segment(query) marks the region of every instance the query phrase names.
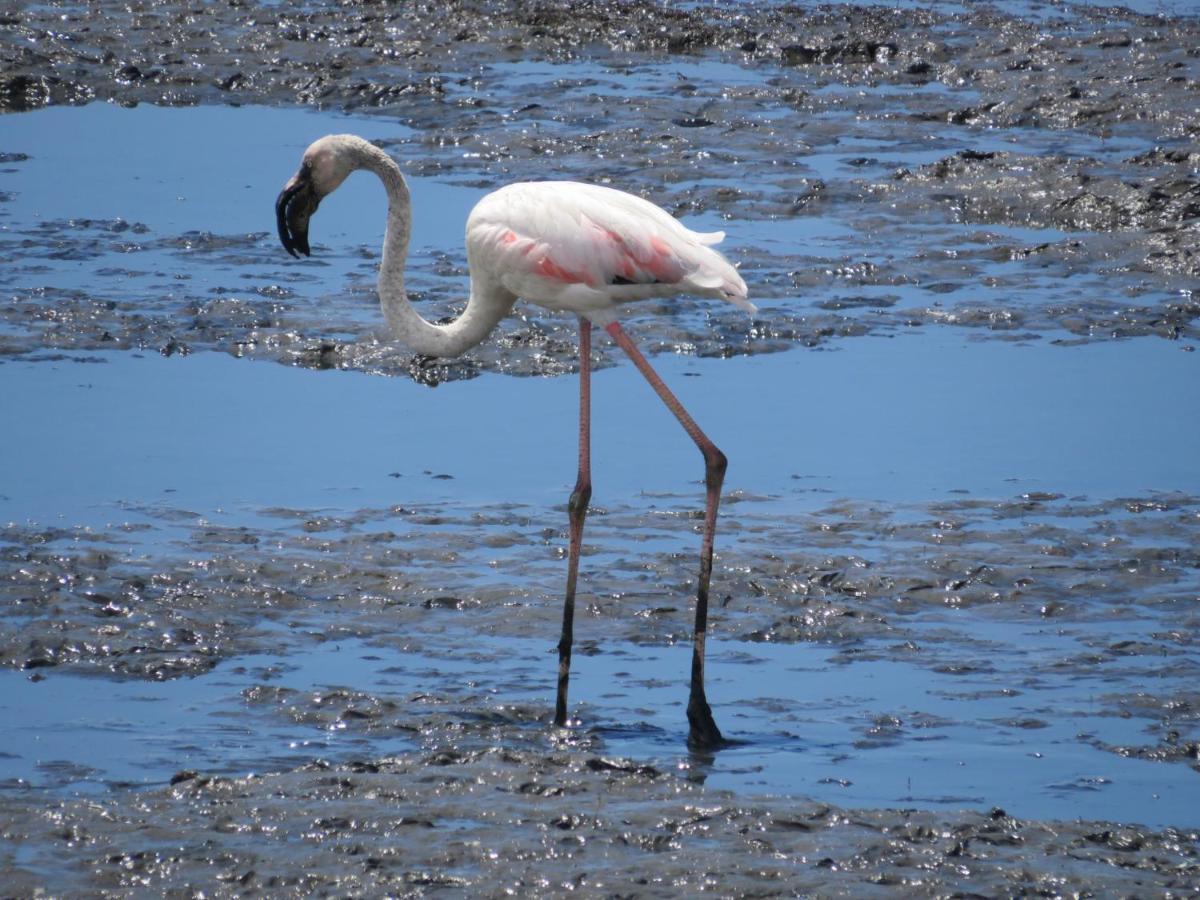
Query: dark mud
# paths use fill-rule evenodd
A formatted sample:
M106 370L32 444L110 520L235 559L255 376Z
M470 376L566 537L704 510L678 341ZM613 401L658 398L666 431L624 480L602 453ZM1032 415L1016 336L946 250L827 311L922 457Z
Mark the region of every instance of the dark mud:
M6 884L13 892L160 889L206 884L225 894L304 888L330 894L457 887L470 893L532 888L663 894L700 886L726 894L799 891L852 896L902 887L922 893L1191 892L1200 877L1198 833L1102 823L1020 821L997 810L951 815L909 810L846 811L803 800L734 796L696 784L648 764L606 756L605 721L556 737L543 707L488 698L487 682L458 690L446 673L407 698L354 689L301 692L275 685L264 671L240 713L265 724L278 717L318 733L348 729L423 747L394 756L315 762L244 778L185 771L153 790L122 788L90 800L47 799L46 788L12 781L3 792ZM779 517L766 500L731 497L712 642L827 643L846 666L887 659L953 673L992 673L998 691L1032 692L1064 671L1089 687L1100 716L1141 721L1141 743L1112 744L1083 731L1075 739L1115 754L1177 767L1186 786L1200 774L1200 724L1195 690L1200 499L1165 495L1085 503L1047 494L988 504L974 500L886 510L846 503L800 518ZM155 679L181 677L269 647L282 655L305 654L312 641L362 640L402 666L407 654L463 640L463 625L487 639L534 636L552 648L564 537L535 510L368 509L337 517L304 510L264 510L274 528L215 528L186 512L160 509L138 539L169 550L152 554L116 554L130 535L9 527L4 532L2 657L36 679L71 671ZM583 652L605 652L621 641L665 645L686 640L691 554L648 552L647 546L689 544L695 524L687 517L598 508L590 523ZM891 746L947 725L911 712L878 718L861 739L869 746ZM993 635L983 623L1050 626L1057 634L1050 653ZM1148 688L1133 694L1105 687L1143 680ZM1047 723L1025 718L1003 726L1035 731Z
M64 761L3 785L5 880L14 892L161 889L206 885L222 893L311 889L320 892L530 889L669 893L699 885L727 894L783 891L856 896L900 888L926 893L1192 892L1200 875L1200 837L1194 819L1166 829L1138 825L1138 812L1116 822L1026 820L948 797L913 800L912 808L857 810L821 802L705 788L711 759L614 758L611 748L640 727L636 686L631 719L609 706L617 684L584 705L571 732L552 731L548 717L565 534L545 525L554 512L520 507L259 511L257 526L220 527L191 512L159 507L126 512L146 523L112 532L8 526L2 536L2 660L36 680L86 675L161 681L229 667L247 686L222 719L264 734L281 727L357 741L240 761L235 755L213 770L177 769L159 756L132 782ZM850 673L881 663L929 671L956 710L948 716L930 695L847 720L832 759L893 753L967 728L1019 745L1065 722L1065 742L1149 766L1185 794L1200 773L1195 597L1200 589L1200 499L1179 494L1092 501L1032 493L998 503L967 498L913 507L840 502L808 515L783 515L771 498L728 496L710 647L734 650L735 679L753 675L754 650L738 659L736 645L828 647L830 668ZM600 507L590 517L585 596L577 631L585 660L634 647L687 646L691 583L696 521L686 514ZM277 665L238 664L266 653L297 660L335 642L358 642L384 673L413 669L420 682L398 692L337 663L347 682L313 690L290 688ZM750 709L720 711L752 742L809 743L820 730L799 684ZM1108 790L1110 778L1081 775L1052 794ZM68 793L98 779L105 792L84 800ZM665 742L682 745L682 713L668 729ZM682 672L664 674L683 702ZM1009 713L998 717L988 698L1007 698ZM518 661L507 646L545 650ZM686 507L689 498L664 497L663 508Z
M354 111L381 123L353 125L383 143L413 173L483 190L511 180L553 177L607 181L651 197L676 213L723 229L763 314L754 321L707 303L679 302L670 320L652 308L638 332L655 349L719 356L811 346L865 334L950 324L1004 339L1090 340L1141 335L1195 341L1200 305L1193 292L1200 265L1200 150L1196 120L1200 27L1197 18L1052 4L1007 15L998 9L722 6L668 10L645 4L508 7L467 3L444 9L306 4L296 7L128 5L121 10L51 2L6 18L0 37L0 107L12 112L102 100L125 105L259 104ZM372 342L374 246L321 248L322 257L359 262L353 271L312 281L304 266L281 267L266 208L255 234L159 233L130 221L48 221L7 229L3 349L142 347L171 352L210 348L275 357L295 365L368 369L433 382L491 371L555 374L572 368L573 323L533 313L463 360L443 366ZM454 314L466 278L457 239L415 265L417 298L431 318ZM174 266L237 267L240 273L215 284L177 284L170 292L146 289L139 278L166 253ZM45 257L91 261L101 277L80 291L46 276ZM37 149L0 148L13 173ZM279 147L278 182L294 164L295 147Z
M3 529L5 622L0 662L28 671L58 666L156 680L205 670L225 659L279 645L281 624L300 634L333 633L357 637L421 634L443 609L469 611L473 626L490 635L552 638L560 588L564 534L555 511L517 507L462 509L439 507L366 509L336 514L314 510L270 509L258 514L276 527L221 526L196 513L163 507L126 510L145 521L112 532L8 525ZM770 642L816 642L919 664L974 665L971 642L955 651L939 644L963 639L959 633L920 639L934 621L955 622L962 610L988 609L1007 623L1061 623L1079 644L1049 666L1076 658L1078 675L1144 656L1160 676L1174 665L1195 668L1191 645L1199 621L1189 607L1200 584L1199 500L1182 494L1090 501L1034 493L1000 503L966 498L922 507L886 506L842 501L802 518L783 514L770 499L730 495L722 527L720 619L712 627L722 639ZM662 497L659 512L597 507L589 520L589 616L604 621L603 632L615 640L667 644L690 639L687 592L694 562L689 552L654 553L654 546L688 547L697 526L688 497ZM1129 639L1107 641L1106 611L1119 606ZM907 642L934 643L926 652Z
M217 488L195 505L98 493L117 515L22 515L0 528L0 655L11 744L0 747L0 893L6 895L566 893L672 896L703 889L723 895L1196 895L1199 886L1200 505L1192 482L1165 481L1144 456L1136 477L1159 492L991 491L898 503L841 498L841 484L800 488L827 503L733 490L723 508L709 649L718 722L748 743L710 758L684 755L684 676L697 539L694 496L659 495L594 507L588 522L573 728L548 727L565 544L563 512L543 504L350 501L242 508ZM551 5L91 4L49 2L0 15L0 358L41 366L101 350L218 351L310 368L365 370L433 383L491 372L558 375L575 368L573 323L526 308L462 361L430 363L382 341L373 286L378 235L331 223L333 200L314 223L318 262L285 260L271 233L271 202L310 131L358 130L393 152L434 207L454 209L504 181L583 177L638 191L726 239L762 311L756 318L693 300L646 306L631 327L650 349L717 358L830 345L867 335L888 335L950 329L1013 343L1166 339L1189 351L1200 336L1199 19L1075 5L890 7L725 5L679 9L643 3ZM456 313L467 275L458 232L435 222L412 257L414 299L431 319ZM754 390L763 420L788 416L831 445L861 409L800 404L788 383ZM38 142L25 122L66 111L94 124L98 100L125 117ZM995 411L985 392L929 429L929 442L953 442ZM255 141L247 124L296 109L322 110L308 124ZM1060 385L1049 378L1020 425L1035 430ZM242 422L213 421L233 441L264 441ZM159 409L131 429L171 432L171 417ZM0 502L22 473L7 455ZM196 221L157 213L185 198ZM133 201L134 182L152 185L146 210ZM154 132L177 146L143 153ZM184 125L219 105L224 120ZM1064 367L1088 350L1062 347Z
M823 804L775 799L747 800L708 790L647 766L572 749L451 749L334 765L317 761L292 771L232 779L181 771L170 786L142 793L134 804L110 799L52 804L42 810L6 801L4 837L32 849L21 854L26 861L53 870L52 891L134 893L198 884L214 896L286 894L419 896L449 890L474 896L537 895L669 896L702 891L727 896L797 894L852 897L978 895L1192 895L1200 874L1195 832L1169 830L1159 833L1088 823L1039 823L1012 818L1002 809L940 817L915 811L841 811ZM45 883L8 868L6 891L29 894Z

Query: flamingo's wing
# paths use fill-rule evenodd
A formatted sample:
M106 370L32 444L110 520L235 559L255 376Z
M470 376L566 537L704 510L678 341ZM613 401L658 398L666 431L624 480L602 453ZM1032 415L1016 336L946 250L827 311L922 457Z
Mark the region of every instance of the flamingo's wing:
M694 233L658 207L638 197L609 188L572 182L540 182L509 185L484 198L473 211L467 226L468 250L512 292L534 302L553 303L564 296L603 295L609 303L684 293L723 298L751 312L756 308L747 300L747 287L735 268L709 245L722 241L724 233Z

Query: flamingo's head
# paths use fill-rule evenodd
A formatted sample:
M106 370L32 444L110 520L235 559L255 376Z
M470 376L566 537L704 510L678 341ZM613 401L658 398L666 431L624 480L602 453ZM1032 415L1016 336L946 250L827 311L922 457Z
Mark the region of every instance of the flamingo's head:
M330 135L319 139L309 146L303 155L300 169L287 183L277 198L275 206L279 237L285 249L293 256L310 255L308 236L309 220L323 198L334 191L356 167L354 158L355 140L343 135Z

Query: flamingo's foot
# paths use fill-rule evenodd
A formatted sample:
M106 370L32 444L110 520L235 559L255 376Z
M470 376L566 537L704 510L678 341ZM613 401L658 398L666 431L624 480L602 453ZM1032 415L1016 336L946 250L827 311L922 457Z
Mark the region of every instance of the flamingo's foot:
M715 722L709 705L702 690L693 691L688 704L687 713L689 724L688 747L694 750L716 750L731 743L722 734Z

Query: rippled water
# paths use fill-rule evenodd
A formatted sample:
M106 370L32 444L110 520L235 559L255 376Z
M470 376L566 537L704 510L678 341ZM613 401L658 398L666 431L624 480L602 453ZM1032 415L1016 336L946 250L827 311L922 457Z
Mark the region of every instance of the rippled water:
M169 360L157 355L103 354L4 364L5 470L13 474L0 505L4 519L100 528L138 520L137 505L185 507L227 525L254 523L268 507L351 509L365 503L531 503L548 527L560 527L558 506L573 477L572 379L467 382L430 390L407 381L289 369L202 353ZM761 356L722 362L663 357L660 368L731 456L730 489L772 496L778 515L795 514L845 496L903 503L964 493L988 497L1049 490L1083 495L1200 490L1192 449L1200 443L1200 396L1166 387L1195 382L1196 358L1159 342L1064 348L904 336L850 343L833 352ZM923 673L893 662L837 664L829 650L732 644L714 646L712 692L729 730L750 742L721 756L706 777L719 786L826 797L845 804L1003 805L1035 817L1129 817L1156 824L1189 820L1191 807L1169 789L1174 775L1166 766L1112 758L1073 739L1086 724L1115 742L1137 728L1101 715L1068 683L1040 688L1030 700L990 695L1021 668L977 679ZM355 685L404 695L428 678L486 684L504 658L502 700L546 703L549 635L515 644L484 641L479 668L451 666L446 656L370 654L354 642L292 656L240 658L197 681L147 685L53 677L42 685L8 675L11 720L26 722L30 750L9 760L9 777L60 779L94 769L101 780L161 781L182 765L252 770L259 758L282 764L311 752L388 752L388 748L302 730L262 731L237 708L250 673L276 667L284 684L301 689ZM291 162L284 134L313 134L352 126L344 118L278 111L147 111L143 134L169 134L155 120L193 115L214 129L224 116L257 124L238 185L220 180L217 160L187 161L148 146L140 163L79 195L42 188L50 204L27 192L8 210L14 218L124 215L160 228L249 229L269 223L270 191ZM650 503L643 491L685 496L698 479L692 451L628 366L598 373L596 387L596 501L603 503ZM658 759L678 754L685 650L601 645L578 663L577 696L616 752ZM451 246L474 191L414 179L417 207L439 212L417 241L431 247ZM379 203L365 183L330 205L323 233L352 245L369 239ZM1055 630L976 622L968 629L986 644L1002 628L999 646L1021 648L1016 660L1055 646ZM916 719L929 733L899 750L873 732L872 710ZM90 764L94 743L80 756L79 736L99 724L116 765ZM94 278L85 265L54 263L51 278ZM1056 724L1026 730L1002 723L1037 718L1051 706ZM46 119L131 113L74 110L38 114ZM165 254L159 278L194 269ZM185 727L194 716L211 741Z
M990 627L976 638L983 654L1015 652L1006 667L972 676L928 673L905 664L879 661L848 664L829 649L719 643L710 657L710 697L727 733L747 742L704 762L682 752L685 647L603 646L576 664L575 697L584 722L597 729L608 751L674 770L689 778L743 793L804 796L853 807L984 808L1000 806L1027 817L1103 819L1156 826L1196 826L1194 796L1177 788L1170 766L1120 758L1080 743L1080 735L1114 744L1139 740L1141 722L1112 718L1090 692L1066 683L1044 684L1021 674L1031 659L1060 647L1064 635L1054 628ZM487 708L550 702L550 640L503 640L460 634L463 648L393 654L351 640L309 646L299 654L244 656L198 680L155 683L53 677L36 684L15 673L5 674L2 707L10 724L11 750L0 772L49 790L94 793L112 785L163 784L184 768L234 775L289 768L316 757L335 760L365 759L422 747L419 738L362 733L351 719L323 727L264 718L247 710L247 696L258 684L321 695L337 688L363 688L398 699L441 685L485 699ZM1020 690L996 690L999 683L1020 684Z
M362 175L324 204L314 224L315 261L295 263L274 246L272 199L310 139L346 129L404 146L414 132L384 118L259 108L126 109L94 104L5 117L1 169L0 240L13 267L2 278L10 308L43 302L36 317L9 316L0 371L0 508L10 601L0 704L10 737L0 757L0 786L58 797L164 784L186 768L234 775L441 747L447 734L416 721L429 694L456 718L493 718L535 746L547 741L566 494L574 478L575 379L484 376L427 387L411 379L376 376L404 352L370 336L381 331L371 287L384 204L376 185ZM730 359L666 352L655 363L731 460L718 561L709 693L723 730L744 742L707 759L684 750L688 591L702 472L694 450L628 364L599 370L594 385L594 511L584 564L585 606L572 688L579 733L604 749L739 794L813 798L846 807L995 808L1036 819L1092 818L1160 827L1200 825L1193 768L1173 749L1197 739L1196 720L1176 703L1194 694L1196 495L1200 495L1198 355L1156 338L1075 345L1050 328L989 341L958 327L905 327L904 310L930 308L927 266L948 278L953 258L910 262L924 277L856 289L784 285L755 255L830 260L874 254L885 231L827 210L811 215L732 219L712 208L694 217L699 227L728 229L727 249L766 296L763 318L838 300L862 321L893 304L897 315L869 334L755 351ZM139 611L137 596L186 572L197 596L261 578L297 595L249 625L254 610L202 606L190 628L236 633L187 677L158 680L134 666L105 677L105 632L68 602L81 597L118 623L137 613L148 640L167 629L168 604ZM484 190L462 178L415 177L414 284L432 300L462 288L461 223ZM944 293L970 290L976 276L1009 284L1015 309L1041 309L1061 274L1034 278L1017 256L985 250L1067 240L1057 229L946 222L923 233L932 243L986 248ZM603 66L573 67L567 92L653 90L657 79L715 77L752 84L759 76L739 66L687 63L631 81ZM865 167L845 160L870 150L866 171L936 161L948 148L847 142L840 152L806 156L804 169L829 178ZM693 305L654 344L687 351L735 316ZM32 583L62 604L73 666L55 669L37 650L57 628L54 611L30 605ZM843 604L862 632L797 635L814 597ZM327 338L366 350L320 370L282 352ZM562 75L557 65L497 63L492 72L536 92ZM983 567L1036 583L975 598L969 585ZM115 308L126 328L112 350L86 329L90 308L102 323ZM882 561L898 585L837 590ZM1061 557L1077 568L1039 595L1036 580ZM908 528L925 583L898 562ZM369 555L363 541L412 555L394 567ZM1129 155L1143 145L1120 138L1083 149ZM1024 149L1051 153L1062 135L1023 136ZM38 566L69 568L56 587Z

